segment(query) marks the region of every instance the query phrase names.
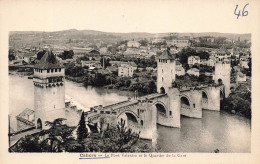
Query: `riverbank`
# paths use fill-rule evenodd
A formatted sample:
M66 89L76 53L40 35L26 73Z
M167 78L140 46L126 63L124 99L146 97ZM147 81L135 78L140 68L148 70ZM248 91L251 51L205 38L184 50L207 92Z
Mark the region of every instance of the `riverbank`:
M92 77L90 78L85 76L75 77L66 75L66 79L70 81L82 84L86 87L90 86L99 88L104 89L115 90L122 91L126 91L133 92L138 91L138 95L141 96L147 94L151 94L156 92L156 85L154 81L152 80L145 82L136 82L135 80L128 78L123 78L117 77L119 78L113 81L114 82L113 84L109 83L110 81L110 77L102 79L96 79ZM107 81L103 83L103 85L97 85L97 81L100 81L100 80ZM101 83L99 82L98 82L98 84Z
M13 75L24 76L32 76L33 74L33 69L31 68L18 68L16 69L9 69L9 75Z
M221 109L232 114L233 114L245 117L251 119L252 114L251 107L251 92L248 88L248 87L244 85L239 85L235 90L230 93L229 97L224 99L221 103Z

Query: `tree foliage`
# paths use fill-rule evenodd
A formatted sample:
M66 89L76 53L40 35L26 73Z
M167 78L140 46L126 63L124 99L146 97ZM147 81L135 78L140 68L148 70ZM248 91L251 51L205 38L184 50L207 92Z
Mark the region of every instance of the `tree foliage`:
M79 141L81 141L88 136L88 131L86 127L85 119L84 112L82 112L81 118L79 122L79 125L77 131L77 137Z
M74 54L73 50L66 51L66 49L63 53L62 51L62 54L58 55L62 60L71 59L73 58Z

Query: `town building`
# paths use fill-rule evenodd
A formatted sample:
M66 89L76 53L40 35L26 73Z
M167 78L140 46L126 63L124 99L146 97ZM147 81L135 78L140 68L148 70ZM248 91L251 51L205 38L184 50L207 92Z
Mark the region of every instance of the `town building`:
M245 83L246 81L246 75L241 72L237 72L236 79L237 84L241 83Z
M188 70L187 69L187 73L190 75L199 76L200 74L199 70L196 68L192 68Z
M213 57L209 57L208 61L207 62L208 67L209 66L213 66L211 67L215 66L215 58Z
M102 68L101 63L100 61L91 60L87 61L85 61L81 60L82 67L90 67L88 68L93 67L98 68Z
M108 48L106 47L101 47L100 50L100 54L107 54L108 50Z
M139 48L140 47L140 43L137 41L128 41L127 43L127 47L132 48Z
M154 39L152 40L152 44L162 43L165 42L165 39L159 38Z
M248 68L247 69L249 68L248 63L249 61L247 57L245 56L241 56L239 60L240 66L244 68Z
M200 64L200 57L198 56L189 56L188 59L188 63L189 65Z
M132 77L133 75L134 69L131 65L125 64L124 64L118 67L118 76L123 77Z
M115 66L118 67L122 65L131 65L129 66L133 67L134 70L138 69L137 68L137 64L136 66L135 62L130 62L116 61L110 61L109 64L110 62L111 66Z
M185 47L189 47L190 45L190 41L185 39L175 39L171 40L167 40L166 42L168 47L172 46L176 46L181 48Z
M34 114L34 110L33 110L26 108L26 109L22 111L19 115L16 116L17 124L17 130L18 132L24 130L32 128L36 125L34 123L35 119Z
M180 67L176 67L176 75L181 76L185 75L185 70L182 66Z

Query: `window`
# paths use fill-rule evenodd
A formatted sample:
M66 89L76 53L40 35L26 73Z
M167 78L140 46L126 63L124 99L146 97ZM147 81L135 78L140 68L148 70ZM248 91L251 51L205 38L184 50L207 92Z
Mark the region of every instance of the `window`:
M59 72L61 72L61 68L59 68Z
M53 69L51 69L51 72L53 72Z
M55 72L57 72L57 69L55 69Z
M193 104L194 109L195 108L195 104Z
M169 115L172 116L172 111L169 111Z
M143 120L141 120L140 124L141 122L141 126L143 126Z
M47 69L47 73L51 72L49 71L51 70Z

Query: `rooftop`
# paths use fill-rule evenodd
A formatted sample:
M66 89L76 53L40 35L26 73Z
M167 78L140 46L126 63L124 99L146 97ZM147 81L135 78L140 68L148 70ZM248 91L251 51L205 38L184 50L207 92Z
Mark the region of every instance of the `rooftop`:
M159 59L175 59L175 55L173 55L168 51L170 50L167 50L163 51L161 55L160 54Z
M30 115L33 115L34 114L34 110L33 110L26 108L26 109L22 111L24 112L22 112L17 116L22 117Z
M38 62L35 66L35 68L42 69L48 69L57 68L61 68L63 67L58 61L54 55L51 51L47 51L43 56L39 62L39 64Z

